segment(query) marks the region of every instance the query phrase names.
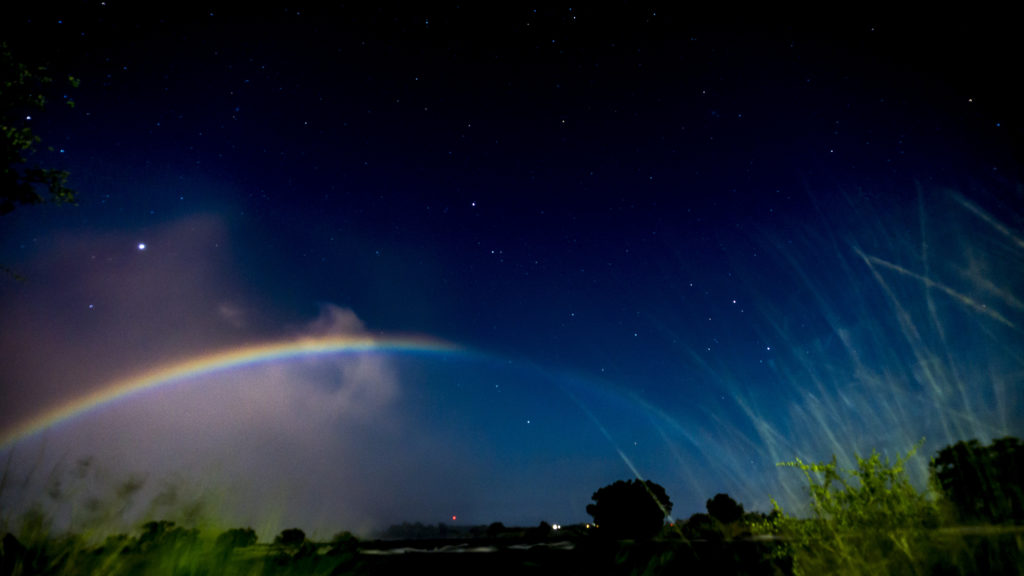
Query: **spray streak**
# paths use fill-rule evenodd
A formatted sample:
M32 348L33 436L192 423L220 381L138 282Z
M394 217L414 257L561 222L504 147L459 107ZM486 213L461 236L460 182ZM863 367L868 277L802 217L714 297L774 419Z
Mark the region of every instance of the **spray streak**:
M1009 240L1019 248L1024 249L1024 240L1019 235L1015 234L1008 228L970 201L958 194L952 194L955 201L968 211L983 221Z
M670 512L653 493L639 470L632 461L615 442L611 435L592 411L589 410L577 397L567 390L562 388L563 392L578 406L597 427L602 434L609 442L636 479L641 483L647 493L662 512L665 519L671 519Z
M964 305L1013 329L1018 330L1015 325L999 313L990 309L985 305L979 303L967 296L955 291L948 287L898 265L864 253L857 248L858 255L862 257L871 268L877 265L918 280L928 287L938 289Z

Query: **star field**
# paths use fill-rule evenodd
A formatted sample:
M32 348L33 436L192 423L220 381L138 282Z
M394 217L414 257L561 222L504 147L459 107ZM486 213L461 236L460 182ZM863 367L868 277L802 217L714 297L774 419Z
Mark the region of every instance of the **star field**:
M11 447L18 458L42 449L57 468L63 442L74 457L92 455L107 476L187 477L221 463L208 487L240 475L253 480L241 493L256 501L287 485L272 512L237 502L221 513L242 521L376 529L400 521L536 524L582 522L593 490L638 473L665 486L681 517L700 510L713 494L726 491L751 509L767 509L770 497L798 500L795 485L774 463L798 455L810 461L877 449L902 451L923 436L927 453L959 439L1021 433L1022 240L1020 92L1009 64L1022 47L1005 14L909 19L862 13L838 21L749 14L719 18L660 7L336 7L307 6L152 10L110 1L15 8L0 28L11 53L81 79L72 109L52 105L26 121L43 139L34 161L69 170L79 205L23 207L1 218L0 263L27 278L1 282L0 421L16 422L145 370L260 342L335 334L417 334L456 344L466 352L446 357L384 354L280 364L215 375L99 408Z

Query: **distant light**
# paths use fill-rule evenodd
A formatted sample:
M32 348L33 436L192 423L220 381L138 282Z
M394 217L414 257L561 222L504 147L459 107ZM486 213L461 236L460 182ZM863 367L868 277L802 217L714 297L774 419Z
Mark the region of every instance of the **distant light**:
M143 251L146 250L146 244L144 243L140 243L136 246L139 251Z
M452 521L456 521L457 520L457 516L456 515L452 515L451 518Z

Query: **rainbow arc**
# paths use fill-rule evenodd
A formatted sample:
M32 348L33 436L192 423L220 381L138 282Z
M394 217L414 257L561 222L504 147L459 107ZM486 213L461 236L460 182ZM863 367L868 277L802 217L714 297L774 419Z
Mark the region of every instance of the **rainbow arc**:
M7 447L53 426L121 399L148 390L231 369L299 358L372 352L389 353L414 353L441 354L462 351L460 347L440 340L418 336L379 338L360 336L331 336L264 343L224 350L166 365L113 383L49 409L0 430L0 447Z

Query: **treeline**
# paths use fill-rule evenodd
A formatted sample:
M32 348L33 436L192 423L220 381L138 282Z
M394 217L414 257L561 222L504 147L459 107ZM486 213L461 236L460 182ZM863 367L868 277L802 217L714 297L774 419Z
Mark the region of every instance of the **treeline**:
M942 449L930 463L932 478L942 496L943 503L959 522L970 524L1024 524L1024 448L1020 440L1011 436L994 440L989 446L982 445L978 440L962 441Z
M652 481L618 481L595 491L587 511L595 521L589 525L508 527L498 522L483 526L457 526L404 523L387 528L374 541L361 541L344 531L325 542L313 542L298 528L283 529L271 542L261 543L252 528L234 528L212 535L165 520L146 522L136 533L111 535L98 544L75 534L54 535L40 528L46 524L37 517L25 517L17 534L7 531L0 542L0 574L327 574L406 573L426 567L452 574L516 574L525 570L539 574L669 574L673 573L758 574L864 574L1024 574L1024 443L1008 436L985 445L973 439L942 448L930 461L930 484L925 491L911 485L904 466L921 445L892 461L876 453L858 458L855 467L844 470L833 457L830 462L806 463L798 459L779 464L804 477L811 515L797 518L776 505L770 513L750 512L726 493L706 500L706 511L670 522L672 503L664 488ZM470 542L475 553L413 553L432 550L465 552Z
M780 464L803 476L809 498L810 516L799 518L786 513L776 502L771 513L749 513L725 493L706 501L706 511L666 526L660 521L670 513L673 504L661 486L649 481L620 481L596 491L587 509L597 524L596 534L618 551L614 559L620 573L666 574L683 572L731 574L834 574L876 576L887 574L1024 574L1024 446L1018 438L1006 437L984 445L974 439L942 448L929 463L930 481L927 490L918 490L910 483L905 466L924 442L892 461L875 452L866 457L857 457L855 467L846 470L836 462L806 463L798 459Z

